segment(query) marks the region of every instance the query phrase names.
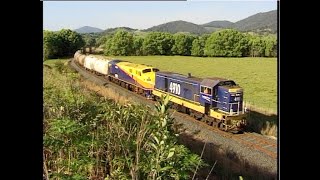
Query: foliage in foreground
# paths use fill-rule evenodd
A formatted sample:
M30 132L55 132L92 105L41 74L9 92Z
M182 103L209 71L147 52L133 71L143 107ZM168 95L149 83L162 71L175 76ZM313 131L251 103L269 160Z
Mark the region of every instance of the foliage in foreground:
M44 68L44 132L44 176L50 179L188 179L195 170L198 165L202 166L205 165L201 158L197 155L191 153L187 148L182 145L178 145L176 136L171 128L173 120L168 113L168 98L162 98L162 100L156 107L156 111L153 113L149 107L138 105L128 105L122 106L104 98L99 97L81 87L77 75L67 71L60 71L60 73L55 69L50 69ZM61 69L60 65L57 65L58 69Z

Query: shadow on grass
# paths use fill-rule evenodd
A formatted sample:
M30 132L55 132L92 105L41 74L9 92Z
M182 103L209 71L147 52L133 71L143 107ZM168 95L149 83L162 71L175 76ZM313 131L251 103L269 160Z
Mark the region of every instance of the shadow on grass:
M277 174L271 173L264 169L259 167L254 166L250 164L244 160L238 157L236 153L229 150L223 150L218 146L212 143L207 143L204 151L202 157L210 166L197 170L197 174L195 179L201 180L202 179L206 179L209 174L208 179L222 180L227 179L233 179L238 180L241 175L245 180L249 179L268 180L273 180L277 179ZM183 144L187 147L193 152L200 156L205 143L203 141L193 138L191 134L182 133L179 137L178 143ZM210 171L216 160L217 162L214 168L210 174Z
M250 111L249 111L247 116L248 126L246 130L247 131L251 132L255 132L260 133L264 135L268 135L277 137L277 128L278 116L274 114L265 114L252 110Z

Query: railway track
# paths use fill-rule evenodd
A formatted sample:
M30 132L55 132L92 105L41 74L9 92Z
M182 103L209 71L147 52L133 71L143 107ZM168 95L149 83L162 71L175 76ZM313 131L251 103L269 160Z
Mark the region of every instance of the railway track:
M276 159L277 159L277 144L276 140L266 139L267 138L259 134L253 133L243 133L245 134L232 136L232 138L248 146L256 149L270 156L271 158Z
M251 148L253 148L261 152L266 154L272 158L276 160L277 158L277 141L268 137L255 133L250 133L246 132L242 134L231 134L220 130L211 126L209 126L204 122L195 120L190 118L188 115L179 113L177 116L179 116L187 120L197 124L202 127L214 132L224 137L232 139L242 144Z
M252 133L246 132L242 134L231 134L227 132L222 131L218 129L208 125L204 122L196 120L188 115L172 110L173 116L175 119L179 119L179 121L183 122L187 121L195 126L200 127L201 131L205 129L219 136L228 140L232 140L238 143L246 149L255 150L253 151L259 152L269 157L273 163L275 167L271 167L275 173L277 168L276 166L277 158L277 140L256 133ZM71 60L69 64L70 66L84 76L84 73L95 78L94 82L100 85L111 87L118 89L120 89L119 92L123 92L130 95L132 97L139 99L139 103L144 103L150 106L154 105L155 103L154 101L145 99L145 98L135 93L128 90L122 88L110 82L104 78L95 74L91 73L87 71L83 68L79 66ZM210 141L207 139L202 139L205 141ZM247 160L250 161L250 158ZM263 162L260 163L263 164Z

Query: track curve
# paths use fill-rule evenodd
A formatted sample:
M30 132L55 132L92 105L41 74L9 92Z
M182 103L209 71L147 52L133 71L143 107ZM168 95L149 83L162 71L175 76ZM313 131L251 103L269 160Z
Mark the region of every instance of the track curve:
M192 134L196 131L199 131L195 137L203 141L219 145L223 149L227 149L251 164L257 167L260 167L276 176L277 172L277 140L255 133L250 133L246 132L242 134L231 134L220 130L211 126L208 126L205 122L198 121L186 114L180 113L176 111L172 111L172 115L175 119L177 123L182 123L188 133ZM84 77L88 80L93 82L106 88L112 88L117 90L121 94L125 94L129 95L134 98L136 102L143 103L152 106L156 103L154 101L145 99L141 96L137 94L126 89L124 89L110 82L101 76L92 73L87 71L83 68L77 64L71 59L69 65Z

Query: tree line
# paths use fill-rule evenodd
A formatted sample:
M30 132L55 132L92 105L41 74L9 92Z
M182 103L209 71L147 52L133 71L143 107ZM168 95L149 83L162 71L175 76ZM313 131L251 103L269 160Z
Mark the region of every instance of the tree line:
M201 36L179 33L173 34L162 32L154 32L148 33L145 37L137 36L129 32L118 30L115 34L102 37L97 41L99 45L104 45L104 55L111 55L123 56L134 55L138 56L143 55L177 55L188 56L211 57L277 57L277 43L276 36L272 35L265 36L242 33L233 29L227 29L209 34L205 34Z
M150 32L144 37L120 29L113 34L99 37L99 38L91 36L90 34L82 35L70 30L63 30L56 32L44 31L44 57L49 58L65 56L71 55L78 49L87 47L100 46L104 47L104 55L127 56L163 55L199 56L198 57L277 57L277 40L275 35L258 35L246 33L242 33L233 29L227 29L199 36L189 34L179 33L174 34L163 32Z

